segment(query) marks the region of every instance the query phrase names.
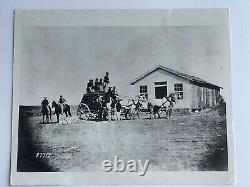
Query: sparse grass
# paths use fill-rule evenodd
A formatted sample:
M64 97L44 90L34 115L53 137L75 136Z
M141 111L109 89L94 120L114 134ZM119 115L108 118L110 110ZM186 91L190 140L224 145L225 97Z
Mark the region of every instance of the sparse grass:
M217 112L205 110L195 114L180 116L174 116L170 119L138 120L134 120L114 122L104 122L82 121L76 123L65 125L55 124L38 124L41 120L41 116L36 116L23 119L19 129L19 152L18 171L101 171L101 162L105 159L113 160L114 155L125 161L132 159L150 160L149 171L155 171L218 170L227 170L227 159L226 118L221 116ZM49 159L34 159L36 152L51 152L53 156Z

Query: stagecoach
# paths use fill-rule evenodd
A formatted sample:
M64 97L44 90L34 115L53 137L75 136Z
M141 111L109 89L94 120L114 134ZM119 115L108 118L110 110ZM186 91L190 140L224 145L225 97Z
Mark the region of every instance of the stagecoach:
M84 94L82 98L80 103L77 108L77 116L82 120L98 120L98 115L100 115L100 107L97 101L97 99L103 98L103 97L107 96L107 92L95 92L91 93L88 93ZM131 119L132 117L131 113L130 112L130 107L127 105L122 105L121 114L122 117L126 119ZM102 109L102 120L107 120L108 112L108 110L106 109ZM116 99L122 100L120 96L116 95ZM110 111L112 116L114 115L114 110L112 110Z
M77 108L77 114L80 120L97 120L100 115L100 104L98 104L97 99L99 99L107 96L108 92L91 92L93 93L88 93L84 94L82 98L80 103ZM139 109L138 111L134 111L135 113L132 112L131 107L132 109L131 104L123 105L122 106L121 112L121 116L126 119L133 119L137 116L136 112L144 113L144 116L152 117L152 111L148 109L148 101L146 100L141 100L138 96L136 103L138 102L140 104ZM114 114L114 110L109 110L105 107L101 110L102 116L101 120L107 120L108 112L110 112L111 116ZM166 107L164 103L160 106L154 106L154 113L159 115L160 112L166 111ZM121 99L123 97L121 96L115 95L116 100L117 99ZM132 100L127 98L124 100L128 100ZM167 99L170 97L172 96L168 96ZM167 100L165 103L168 102ZM173 94L176 95L176 93Z
M98 99L105 96L106 92L101 92L99 93L88 93L84 94L82 98L80 103L77 108L77 114L80 119L85 120L91 120L97 119L98 114L99 110L98 103L97 104L97 99Z

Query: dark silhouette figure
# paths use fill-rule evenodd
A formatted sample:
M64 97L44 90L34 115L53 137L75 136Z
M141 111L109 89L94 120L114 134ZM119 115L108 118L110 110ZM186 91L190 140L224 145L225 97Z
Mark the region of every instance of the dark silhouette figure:
M50 122L48 121L51 120L51 109L49 105L49 100L48 102L47 97L44 97L43 101L41 102L42 108L41 112L43 116L43 124L44 122L44 118L46 115L46 123Z

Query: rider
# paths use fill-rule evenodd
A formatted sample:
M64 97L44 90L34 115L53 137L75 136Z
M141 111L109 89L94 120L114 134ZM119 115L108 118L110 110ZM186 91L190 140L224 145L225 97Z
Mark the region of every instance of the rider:
M42 110L46 109L48 107L49 103L48 99L46 98L48 97L43 97L43 101L41 102L42 108Z
M58 102L61 107L61 112L62 110L61 114L63 114L63 110L64 106L66 103L66 99L64 98L63 97L61 94Z
M48 123L48 119L49 105L49 100L48 102L47 97L44 97L42 102L41 103L42 107L41 112L43 115L43 124L44 122L44 114L47 116L46 119Z

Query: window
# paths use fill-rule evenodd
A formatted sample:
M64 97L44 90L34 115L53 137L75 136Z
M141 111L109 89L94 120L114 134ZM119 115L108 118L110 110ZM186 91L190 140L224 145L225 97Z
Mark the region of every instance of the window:
M160 82L154 82L155 86L158 86L167 85L167 81L164 81Z
M145 85L141 86L140 87L140 96L144 96L143 95L148 99L148 95L147 86Z
M174 84L174 92L177 92L179 95L178 99L183 99L183 84L181 83L177 83L179 84Z
M155 99L161 99L165 96L167 95L167 82L165 81L161 82L157 82L153 83L155 84Z

